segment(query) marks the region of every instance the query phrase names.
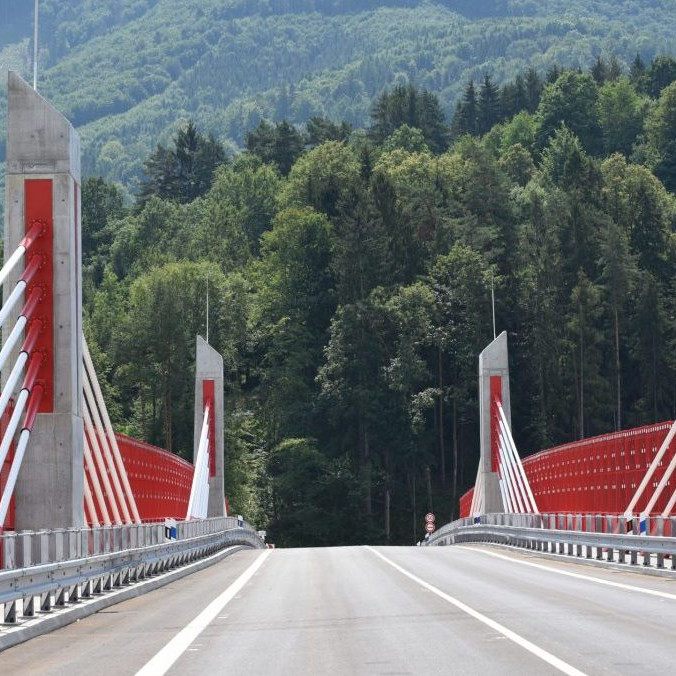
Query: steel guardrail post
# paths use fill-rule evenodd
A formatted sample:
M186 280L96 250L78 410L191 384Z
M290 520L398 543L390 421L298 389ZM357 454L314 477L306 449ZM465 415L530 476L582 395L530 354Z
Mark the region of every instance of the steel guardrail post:
M29 531L22 531L17 534L18 542L18 551L19 555L18 560L18 567L23 568L33 565L32 556L32 537L33 533Z
M650 536L652 528L651 523L651 516L646 516L644 521L645 525L645 535ZM643 566L652 566L652 557L650 553L644 552L643 555Z
M664 518L659 516L656 520L656 537L664 537ZM664 569L664 553L660 552L657 555L656 564L657 569Z
M640 525L639 520L636 516L631 519L631 531L633 535L638 535L640 530ZM630 565L638 565L638 551L633 548L630 552Z
M2 550L2 560L3 566L2 570L7 570L16 569L17 565L16 550L16 533L6 533L1 536Z

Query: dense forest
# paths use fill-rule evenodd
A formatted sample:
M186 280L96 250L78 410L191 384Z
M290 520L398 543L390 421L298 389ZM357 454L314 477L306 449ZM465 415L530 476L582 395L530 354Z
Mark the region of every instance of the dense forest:
M437 94L443 113L451 119L465 83L488 72L501 85L532 66L541 74L554 65L586 68L599 55L615 55L627 70L637 51L647 63L656 55L676 53L676 16L674 0L295 0L40 0L40 90L70 118L83 134L83 171L124 185L127 200L137 192L145 159L158 141L166 145L186 120L193 119L201 130L220 139L229 155L242 145L246 133L263 119L303 124L313 115L367 127L372 103L385 88L409 83ZM31 76L32 2L0 0L0 119L4 119L4 69L11 67ZM4 129L0 124L0 162L4 154Z
M489 74L466 83L453 114L447 117L437 95L409 84L388 88L375 100L365 129L316 116L300 127L288 121L262 121L245 133L244 151L231 158L220 140L190 121L146 156L139 194L130 206L119 186L96 176L83 184L83 240L86 328L117 427L186 456L192 448L192 373L195 333L205 332L208 287L210 342L224 355L227 375L227 492L233 507L264 528L278 544L411 543L422 536L424 511L433 508L442 522L456 515L458 496L473 483L478 455L477 354L492 339L491 288L495 289L498 330L508 330L511 351L513 428L522 455L569 440L674 417L676 406L675 220L676 216L676 60L665 56L646 62L638 55L627 69L618 59L595 59L584 69L526 69L499 87Z

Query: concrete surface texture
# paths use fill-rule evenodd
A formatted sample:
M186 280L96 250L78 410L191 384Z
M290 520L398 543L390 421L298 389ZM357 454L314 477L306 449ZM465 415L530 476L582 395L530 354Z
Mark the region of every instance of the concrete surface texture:
M203 380L214 380L215 416L215 475L209 477L209 495L207 517L219 517L225 515L224 498L224 423L223 376L223 357L202 338L199 334L196 339L195 407L194 420L194 461L196 460L200 435L204 419L203 400Z
M50 216L53 223L53 403L53 412L38 415L16 487L16 529L37 529L79 526L84 524L83 495L84 486L83 455L81 316L81 298L80 167L80 144L78 134L67 120L15 73L10 72L8 83L8 111L5 252L8 256L14 251L26 232L26 214L25 181L31 179L47 179L52 182L52 202ZM5 298L24 270L20 264L6 282ZM23 304L19 304L3 329L5 338L14 325ZM13 364L18 353L18 347L8 364Z
M502 390L501 395L503 411L511 428L511 414L509 376L507 332L502 332L493 342L484 349L479 358L480 437L480 456L481 470L483 474L484 500L484 513L500 513L505 511L500 490L498 473L492 471L491 462L491 435L492 417L490 380L491 376L500 376L502 380Z
M0 668L8 673L30 666L30 674L91 674L94 664L97 676L135 674L168 646L173 653L167 670L154 673L191 674L367 675L382 674L665 674L674 663L673 628L676 622L676 598L672 581L548 561L518 552L466 547L426 548L377 548L243 551L210 568L140 598L130 600L90 618L0 654ZM259 566L225 605L212 605L257 562ZM205 609L211 609L212 621L202 622Z

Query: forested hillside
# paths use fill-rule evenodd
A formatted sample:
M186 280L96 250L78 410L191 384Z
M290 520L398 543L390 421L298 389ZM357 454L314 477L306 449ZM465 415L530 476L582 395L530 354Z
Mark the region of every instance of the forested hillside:
M411 82L436 93L446 115L450 117L465 84L489 71L497 83L503 83L531 65L541 74L554 64L584 68L599 55L615 55L627 69L637 51L648 61L658 53L676 53L676 14L673 0L436 0L41 0L41 90L79 126L84 140L84 172L118 182L135 194L144 160L158 141L167 143L182 121L193 118L200 128L215 135L230 153L262 118L302 123L315 114L361 127L368 122L372 102L386 86ZM32 2L0 0L0 74L9 65L30 74ZM4 76L0 89L0 119L4 118ZM4 133L0 125L0 159L4 153Z
M188 457L192 450L194 336L205 332L208 285L210 341L224 355L227 374L227 492L232 505L281 544L409 543L422 536L422 514L432 508L444 522L457 513L457 498L474 480L478 455L477 354L493 337L490 296L495 288L498 330L508 330L511 351L513 428L522 455L563 441L676 417L676 239L676 59L676 4L672 0L637 2L521 0L419 2L415 0L110 0L42 0L42 90L78 125L84 141L83 248L86 329L116 427ZM31 4L0 0L0 67L30 71Z
M118 428L186 455L192 447L192 364L195 332L204 332L208 284L210 341L225 357L227 377L227 492L233 507L266 529L279 544L332 544L356 542L410 542L422 536L422 514L432 507L442 522L456 514L458 496L473 483L478 456L477 355L492 338L491 285L495 288L498 330L508 330L511 351L513 428L522 455L573 439L675 417L676 220L676 60L663 56L646 63L638 56L626 68L619 59L595 59L580 71L553 66L544 74L527 68L500 86L488 75L465 84L451 116L431 91L409 85L387 88L376 100L365 129L315 116L304 125L261 122L244 135L245 151L229 160L225 147L198 124L187 123L146 157L138 199L127 206L122 189L98 177L83 184L83 240L86 329Z

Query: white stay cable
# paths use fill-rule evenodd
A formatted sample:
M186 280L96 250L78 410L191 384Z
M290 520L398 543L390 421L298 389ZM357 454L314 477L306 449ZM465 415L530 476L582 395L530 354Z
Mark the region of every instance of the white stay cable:
M539 514L539 512L533 493L520 457L517 451L515 443L503 409L500 402L498 402L498 409L501 420L505 428L508 443L518 466L526 493L531 504L533 513Z
M126 499L134 521L140 524L141 520L122 457L107 409L85 337L82 335L82 346L85 369L89 376L89 380L101 415L106 435L110 444L117 469L118 474L124 488Z
M193 478L186 519L190 519L199 505L199 492L201 488L200 484L201 480L201 465L204 461L207 446L210 410L208 406L204 409L204 417L199 442L197 456L195 459Z
M99 476L103 484L105 491L108 496L109 502L112 512L112 518L116 525L121 525L122 521L115 499L111 483L109 478L107 469L92 422L90 414L86 403L83 407L83 415L86 433L89 440L91 450L97 466Z
M519 470L518 463L515 459L512 447L509 442L507 430L501 418L498 420L501 436L505 442L505 452L514 469L514 473L519 490L524 500L528 512L531 508L529 503L527 494L521 474Z
M103 494L94 461L88 434L84 434L84 457L86 466L88 471L89 481L91 482L102 519L105 526L111 526L111 521L108 509L104 499ZM95 510L94 515L98 515Z
M500 463L503 471L503 476L506 480L507 489L511 499L513 509L513 513L524 513L525 510L517 486L512 465L505 449L505 442L501 433L499 439L498 447L500 459Z
M638 487L624 514L627 519L631 518L636 507L645 489L649 483L657 469L661 466L663 458L667 452L671 443L676 435L676 421L674 421L657 454L653 460L649 468Z
M474 516L478 513L481 514L480 495L480 486L482 474L481 467L481 460L479 463L475 485L470 508L470 516Z
M84 490L84 496L85 502L89 516L89 522L92 527L96 527L100 526L97 513L95 509L90 487L90 483L89 479L85 473Z
M97 440L100 445L105 463L109 471L118 505L121 511L122 522L127 524L131 523L131 517L125 500L117 470L113 460L107 437L104 432L98 408L91 388L88 374L86 372L83 381L83 387L86 401L90 411L94 428L94 434ZM112 505L113 500L113 496L109 496Z
M505 488L504 481L501 477L498 481L502 500L505 509L509 514L511 511L508 501Z

